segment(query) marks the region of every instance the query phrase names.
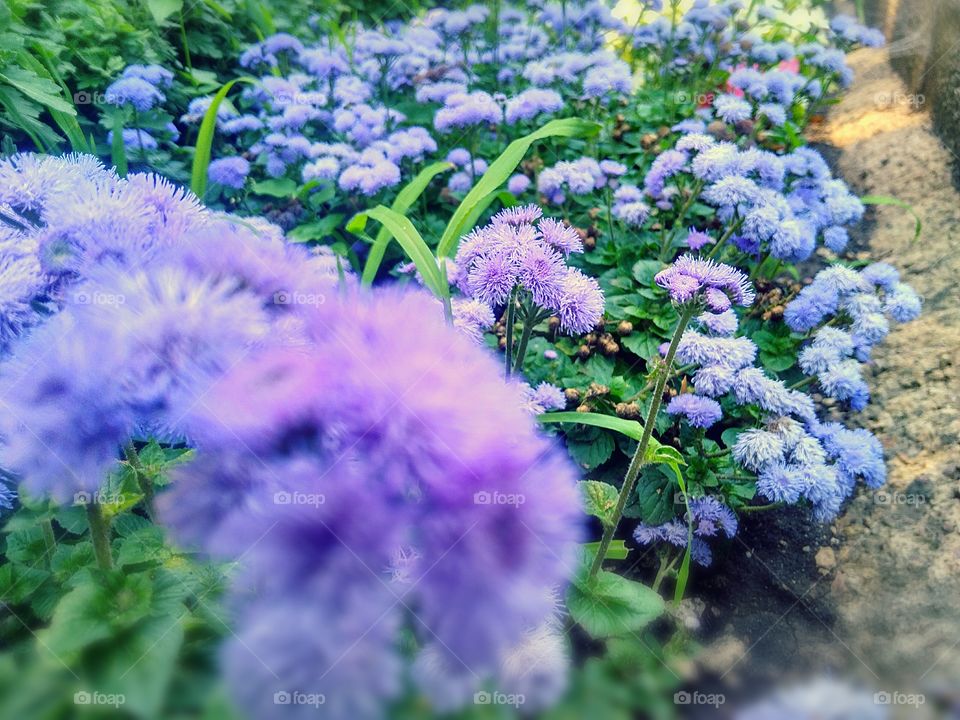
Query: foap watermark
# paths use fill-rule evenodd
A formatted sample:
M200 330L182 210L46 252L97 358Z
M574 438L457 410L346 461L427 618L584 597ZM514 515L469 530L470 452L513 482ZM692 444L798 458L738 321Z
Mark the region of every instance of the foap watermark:
M522 694L510 694L499 692L493 692L481 691L474 694L474 705L500 705L518 708L525 703L525 696Z
M679 691L674 694L674 703L677 705L687 705L708 706L718 708L725 704L725 695L718 693L705 693L697 691L690 692L686 691Z
M73 93L73 100L75 105L103 105L108 103L107 97L104 93L97 91L82 90Z
M320 693L309 693L298 691L276 691L273 696L273 701L275 705L290 705L314 707L316 710L325 703L325 695Z
M307 293L295 291L276 291L273 296L274 303L278 305L321 305L325 303L325 295L317 293Z
M699 107L712 104L714 97L713 93L695 93L684 90L678 90L674 95L675 102L679 104L693 104Z
M874 694L874 704L879 705L891 705L908 706L916 708L925 704L925 696L922 694L917 694L905 693L897 691L891 692L885 691L881 691Z
M325 495L316 493L293 492L279 491L274 494L273 499L275 505L304 505L314 507L319 507L325 503Z
M525 495L521 494L509 493L481 491L474 494L474 503L477 505L496 505L519 506L525 504Z
M118 708L126 703L126 698L124 694L116 693L105 693L96 691L92 692L86 691L78 691L74 693L73 700L75 705L86 705L105 706Z
M82 505L97 504L101 505L118 504L122 504L126 501L126 497L124 493L114 492L108 492L99 490L94 492L79 491L74 494L73 501L74 505Z
M927 504L927 500L925 495L913 493L905 493L887 490L881 490L874 493L873 498L876 503L882 505L914 505L919 506Z
M921 109L925 103L925 95L918 93L905 93L896 91L894 92L885 92L877 93L874 98L875 105L878 109L882 109L905 106L913 110Z
M119 306L125 304L125 295L116 293L108 293L100 291L78 291L73 294L73 299L76 304L81 305Z

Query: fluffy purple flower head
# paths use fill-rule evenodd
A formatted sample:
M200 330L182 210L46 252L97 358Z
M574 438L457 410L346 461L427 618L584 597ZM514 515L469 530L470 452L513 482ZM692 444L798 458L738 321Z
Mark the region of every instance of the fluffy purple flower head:
M244 158L240 156L233 156L212 161L207 169L210 181L228 187L238 189L242 188L250 169L250 163Z
M108 104L119 106L129 104L140 112L145 112L165 101L165 96L157 87L141 77L131 76L122 78L109 85L105 93L105 99Z
M722 411L719 403L712 399L688 393L684 393L673 398L666 408L666 412L671 415L680 415L686 418L690 425L697 428L709 428L722 418Z
M721 312L729 309L731 303L742 306L749 306L754 302L755 294L752 285L744 273L731 266L687 254L680 257L672 265L655 275L655 282L661 287L669 291L672 301L682 304L701 299L705 300L708 307L714 311Z
M156 64L146 65L134 64L126 67L122 74L122 78L138 78L147 82L156 87L160 87L171 88L174 76L172 72L161 66Z
M448 685L461 688L457 702L469 702L477 683L493 675L508 652L556 611L549 592L567 583L580 530L576 472L568 460L536 431L533 420L521 409L520 389L503 384L496 361L443 323L431 297L391 290L377 296L352 297L313 308L306 317L308 331L317 342L306 351L272 351L250 357L232 369L210 392L188 421L200 449L197 461L183 468L162 513L182 541L243 561L242 592L238 639L224 648L228 681L247 706L269 716L275 692L296 688L328 695L325 711L337 718L377 715L399 693L403 681L397 639L403 625L425 642L436 643ZM277 609L293 618L321 616L336 629L318 634L275 619ZM414 321L415 332L397 332Z
M512 125L522 120L530 120L541 114L553 113L563 108L563 100L559 93L553 90L536 88L529 88L507 101L505 111L505 119L507 123Z
M716 97L714 101L714 108L716 115L726 123L732 124L750 119L752 112L752 108L750 103L739 97L727 94L721 94Z
M503 114L502 109L489 93L482 91L476 91L471 93L456 93L446 97L444 106L437 111L434 120L434 127L443 134L458 128L465 128L477 125L500 123Z
M526 174L515 174L509 178L507 185L508 191L515 195L519 195L525 192L531 185L531 180Z

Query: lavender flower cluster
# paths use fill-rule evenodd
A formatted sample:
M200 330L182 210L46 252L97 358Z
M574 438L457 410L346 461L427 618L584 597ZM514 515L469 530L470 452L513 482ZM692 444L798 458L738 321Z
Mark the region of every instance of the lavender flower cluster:
M575 268L567 266L565 258L572 253L583 253L583 244L575 229L551 218L543 218L540 207L531 205L511 208L496 214L488 225L474 230L461 240L456 257L456 273L450 277L464 294L494 307L505 305L517 289L528 295L536 306L554 313L559 317L561 328L570 334L586 333L598 324L603 314L604 297L597 281Z

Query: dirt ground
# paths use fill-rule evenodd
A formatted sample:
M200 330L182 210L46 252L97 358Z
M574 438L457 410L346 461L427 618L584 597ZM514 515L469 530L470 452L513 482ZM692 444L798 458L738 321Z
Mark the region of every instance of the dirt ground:
M857 74L854 85L813 134L836 170L860 195L892 195L910 204L923 221L922 237L914 243L914 217L895 205L872 207L853 242L862 256L890 261L926 300L921 319L895 329L878 349L868 375L873 398L868 410L845 421L869 428L880 437L888 455L889 483L883 492L862 491L832 527L815 527L799 511L749 518L743 533L702 587L708 605L702 631L711 640L701 662L704 683L725 690L735 701L756 696L776 683L824 675L853 680L873 692L924 694L923 706L892 706L893 717L960 717L960 345L960 196L950 180L955 159L933 133L929 116L907 91L889 65L886 50L860 50L849 59Z

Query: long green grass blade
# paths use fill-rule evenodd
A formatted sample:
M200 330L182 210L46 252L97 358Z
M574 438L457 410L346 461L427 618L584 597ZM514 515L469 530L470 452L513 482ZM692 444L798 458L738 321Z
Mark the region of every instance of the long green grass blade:
M446 162L437 162L426 167L400 191L392 204L391 209L403 215L421 195L434 177L440 173L452 169L454 164ZM370 286L375 278L385 254L391 238L390 232L384 224L378 233L371 248L363 271L362 282L363 286Z
M593 426L615 431L638 441L642 438L643 426L637 421L623 419L614 416L597 413L565 412L552 412L540 414L536 417L540 423L573 423Z
M914 243L920 237L922 230L922 220L911 204L897 198L890 196L865 196L860 198L861 202L866 205L880 205L895 206L906 210L915 218L915 234L913 238Z
M596 135L601 127L597 123L576 118L565 118L551 121L531 134L513 141L492 164L460 204L445 229L437 249L437 256L448 256L452 254L460 238L468 229L468 220L479 215L477 208L485 202L480 211L494 199L495 193L508 179L520 163L532 145L540 140L552 137L583 138Z
M214 97L202 121L199 131L194 154L191 177L191 189L198 198L203 199L208 183L207 173L211 158L212 147L216 126L216 116L219 107L235 84L240 83L258 84L257 79L250 77L240 77L229 81L221 87Z
M449 297L449 287L443 280L442 274L436 258L410 220L404 215L390 208L381 205L356 215L349 223L352 232L363 231L368 217L380 222L397 241L416 266L428 288L439 298L443 300Z

